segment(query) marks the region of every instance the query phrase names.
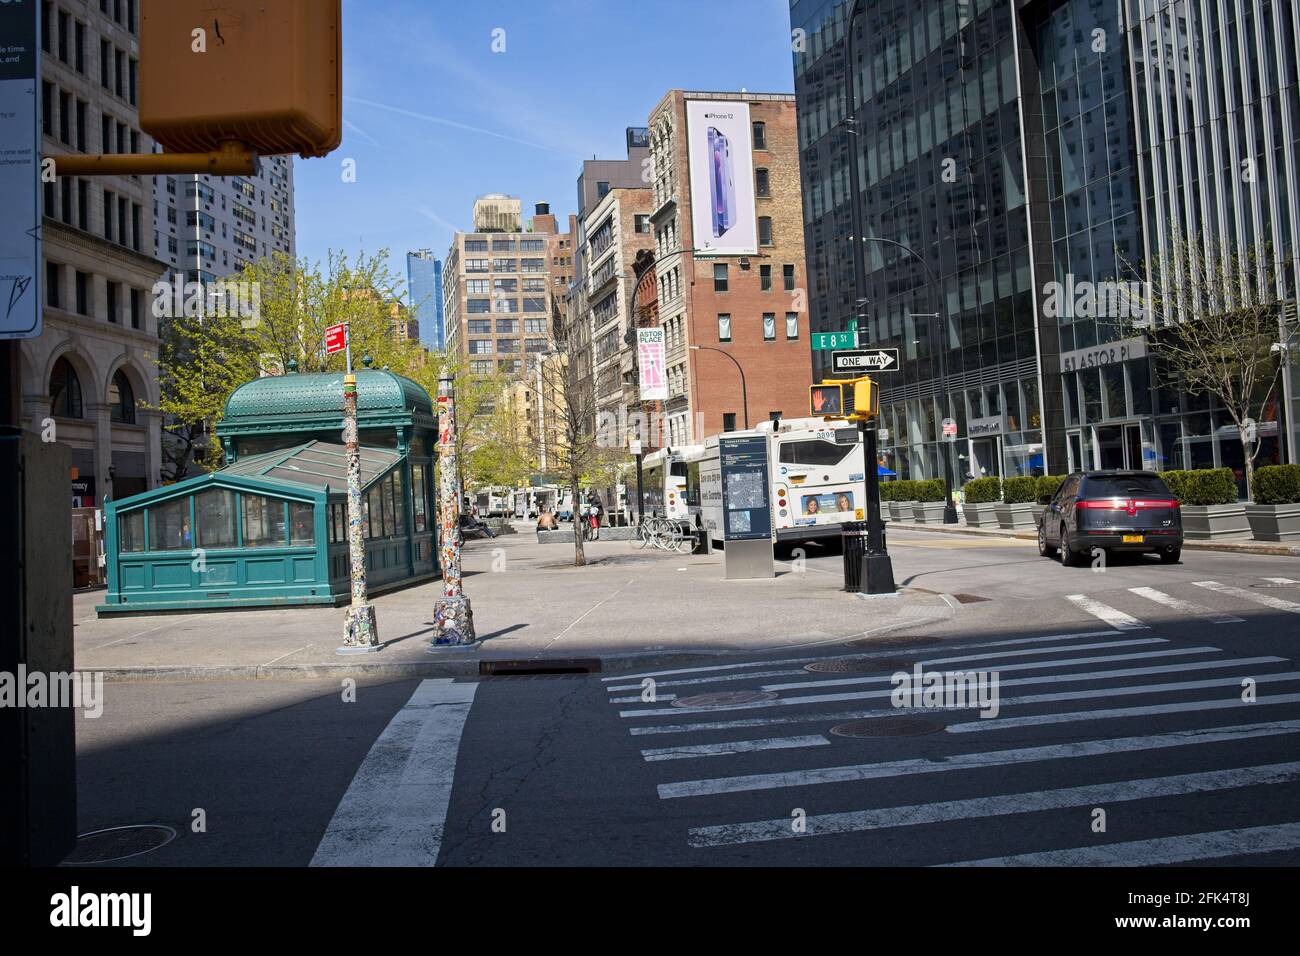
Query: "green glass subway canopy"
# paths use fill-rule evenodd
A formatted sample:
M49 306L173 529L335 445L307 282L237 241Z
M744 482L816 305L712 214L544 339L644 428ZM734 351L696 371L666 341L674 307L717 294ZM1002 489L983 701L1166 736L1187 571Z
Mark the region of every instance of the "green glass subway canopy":
M342 372L265 377L243 385L230 395L217 433L226 461L220 470L106 504L107 593L99 613L346 603L350 595L347 534L347 462L342 437ZM435 418L429 396L419 384L387 370L357 371L362 518L371 593L427 579L437 574L434 493Z

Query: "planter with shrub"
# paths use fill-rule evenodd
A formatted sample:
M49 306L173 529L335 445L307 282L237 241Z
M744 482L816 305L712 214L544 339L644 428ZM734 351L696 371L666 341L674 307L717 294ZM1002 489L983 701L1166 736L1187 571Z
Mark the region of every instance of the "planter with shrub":
M1047 506L1039 502L1044 498L1053 498L1065 479L1065 476L1044 475L1037 478L1035 491L1036 499L1031 509L1034 525L1038 527Z
M1272 542L1293 541L1300 539L1300 464L1263 466L1255 471L1253 480L1254 502L1245 506L1246 517L1255 540Z
M1160 472L1159 476L1180 501L1184 539L1189 540L1213 540L1248 535L1251 529L1246 516L1246 505L1237 500L1237 488L1233 472L1227 468Z
M1035 527L1032 508L1037 499L1037 479L1032 476L1021 476L1005 479L1002 484L1002 500L994 507L999 526L1004 530L1027 530Z
M972 479L965 484L962 489L965 497L963 512L967 526L972 527L992 527L996 525L995 507L1001 496L1001 480L995 476Z
M944 512L944 484L942 479L914 480L915 502L913 506L913 518L918 524L942 524Z
M893 495L895 490L893 486L896 482L888 481L880 481L879 486L880 508L881 520L884 521L894 520L891 506ZM866 512L866 506L864 503L864 515Z
M909 479L899 479L889 483L893 486L890 502L891 519L897 521L913 521L913 507L916 501L916 481Z

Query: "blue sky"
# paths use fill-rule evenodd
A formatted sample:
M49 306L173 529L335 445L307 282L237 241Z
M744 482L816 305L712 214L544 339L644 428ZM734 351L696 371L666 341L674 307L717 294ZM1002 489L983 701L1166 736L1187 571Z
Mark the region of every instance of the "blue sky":
M625 126L644 126L650 110L670 88L789 93L793 88L787 0L495 0L344 0L344 140L328 158L295 161L297 247L299 256L323 262L329 250L389 250L394 271L404 276L406 250L428 247L443 255L455 229L469 229L472 200L485 192L504 192L521 197L527 215L535 201L548 201L562 224L576 208L576 180L583 158L622 158ZM356 160L356 182L342 182L341 163ZM493 30L504 30L505 52L492 52Z

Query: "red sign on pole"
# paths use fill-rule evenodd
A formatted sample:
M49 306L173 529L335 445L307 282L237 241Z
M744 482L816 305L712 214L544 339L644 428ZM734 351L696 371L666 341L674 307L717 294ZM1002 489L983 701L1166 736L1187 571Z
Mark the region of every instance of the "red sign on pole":
M345 322L328 327L325 331L325 350L328 355L345 350L347 343L347 326Z

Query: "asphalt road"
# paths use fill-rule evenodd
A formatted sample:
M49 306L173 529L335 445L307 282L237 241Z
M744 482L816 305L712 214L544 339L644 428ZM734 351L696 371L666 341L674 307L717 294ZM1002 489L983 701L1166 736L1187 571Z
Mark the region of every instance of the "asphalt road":
M889 538L899 584L942 592L958 611L945 623L890 634L868 647L830 646L800 654L738 655L625 674L360 683L352 696L337 682L116 683L108 685L103 717L78 720L80 829L160 822L178 829L178 839L125 864L349 864L873 865L1190 863L1296 865L1300 857L1300 560L1188 551L1177 567L1139 559L1096 570L1062 568L1020 541L899 532ZM977 707L893 707L891 674L918 665L926 672L974 671L986 675L985 718ZM794 569L811 574L839 574L839 557L810 551Z

